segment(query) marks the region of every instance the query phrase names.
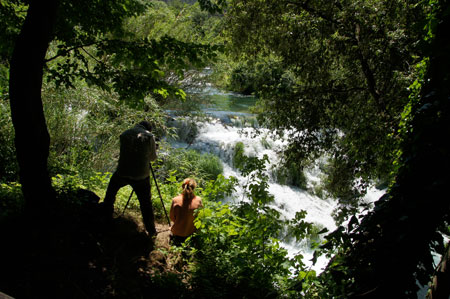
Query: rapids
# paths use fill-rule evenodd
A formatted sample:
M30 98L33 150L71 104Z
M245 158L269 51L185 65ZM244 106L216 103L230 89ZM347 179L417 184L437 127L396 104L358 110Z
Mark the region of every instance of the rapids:
M247 109L256 102L254 98L231 94L221 93L214 89L208 89L208 95L213 99L202 109L208 116L206 121L196 121L197 130L195 138L185 142L181 140L171 143L177 147L182 147L199 150L200 152L216 154L224 164L224 177L235 176L241 183L244 179L237 170L233 168L232 161L235 145L239 142L244 143L244 151L247 156L256 156L261 158L264 154L268 156L270 163L267 167L268 171L280 161L279 154L288 141L273 137L269 130L259 127L260 134L255 134L256 123L252 119L253 115ZM331 232L337 227L331 214L336 207L336 202L331 199L322 199L310 192L321 179L321 174L318 165L305 171L308 183L307 191L293 186L279 184L273 178L269 183L269 191L276 198L270 206L279 211L284 219L292 219L299 210L307 210L306 221L313 223L321 228L325 227ZM294 238L286 238L281 240L281 246L287 249L290 258L300 252L304 257L303 262L319 274L328 262L327 258L321 256L314 266L310 264L313 253L307 241L298 243ZM179 127L179 136L187 136L190 127L184 124L185 120L177 120L176 116L172 116L172 125ZM380 197L384 192L373 188L368 193L365 200L372 202ZM242 200L243 189L240 185L235 193L228 201L235 202Z
M257 102L254 97L220 91L209 84L200 88L193 89L188 92L191 96L196 96L204 99L202 111L208 116L207 120L200 121L190 120L188 122L194 121L198 130L192 135L191 126L186 124L186 119L179 119L169 111L168 112L172 117L169 125L177 126L180 140L170 142L174 146L195 149L205 153L211 153L217 155L223 163L225 177L235 176L240 183L245 180L233 166L232 159L236 143L243 142L245 155L261 157L266 154L269 158L270 163L267 167L268 171L280 161L279 153L288 142L284 139L274 138L269 130L258 127L251 112L251 107ZM278 211L286 219L292 219L297 211L303 210L307 211L306 221L313 223L319 227L325 227L331 232L337 227L332 215L337 203L331 198L319 198L312 190L321 182L321 173L319 165L325 161L320 158L311 169L305 169L305 175L308 181L306 191L293 186L280 184L273 179L269 182L269 192L274 195L275 200L270 206ZM299 253L303 255L304 264L319 273L323 271L329 260L322 255L313 266L311 260L314 253L307 240L298 242L293 238L281 238L280 245L287 249L288 255L292 257ZM386 191L371 187L363 199L366 203L372 203L378 200ZM235 193L227 200L231 203L246 199L242 197L243 191L242 186L238 186ZM417 298L424 298L428 289L428 285L422 286L418 283L420 287ZM434 264L438 264L441 256L433 251ZM443 236L446 244L449 240L449 236ZM255 135L255 127L262 133Z

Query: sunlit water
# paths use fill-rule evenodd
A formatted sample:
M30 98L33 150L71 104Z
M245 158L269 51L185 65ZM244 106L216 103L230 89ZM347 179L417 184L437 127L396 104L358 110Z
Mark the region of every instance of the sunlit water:
M252 138L253 128L239 128L223 124L218 120L213 120L209 123L200 123L200 132L190 148L217 155L223 161L225 177L235 176L241 184L247 180L232 166L232 157L234 149L236 143L241 142L245 145L245 154L249 156L256 156L261 158L264 154L268 156L270 163L267 167L269 169L280 161L277 153L287 143L283 140L269 138L268 130L260 129L262 134ZM336 202L330 199L322 199L302 189L287 185L282 185L271 180L269 184L269 192L274 196L275 200L270 206L280 212L284 219L292 219L296 213L302 210L308 211L305 220L332 231L337 227L331 215L336 206ZM293 238L281 240L281 245L287 249L290 257L300 253L304 256L303 262L317 272L321 272L326 265L328 261L325 257L320 257L314 266L310 261L313 255L313 251L309 247L307 242L299 242ZM318 169L310 169L306 174L310 182L320 181ZM227 200L234 202L244 200L242 186L239 186L233 196ZM372 188L366 197L367 201L375 201L383 192Z
M280 162L278 152L286 145L287 141L279 138L273 138L268 130L259 128L260 134L255 136L255 129L248 127L242 128L242 118L251 116L250 107L255 104L256 98L232 93L224 93L210 86L201 91L200 95L208 99L208 104L204 105L203 111L211 117L208 121L198 123L199 133L191 144L175 142L175 146L184 147L215 154L220 158L223 164L225 177L235 176L241 184L233 195L227 201L236 203L246 199L242 196L243 192L242 185L245 179L232 165L232 157L236 143L243 142L246 155L260 157L268 155L270 163L268 169ZM338 204L333 200L320 198L309 192L293 186L279 184L272 180L269 184L269 192L274 196L275 200L270 206L280 212L284 219L292 219L298 211L303 210L307 212L305 220L321 227L327 228L330 232L337 228L332 215ZM299 242L293 238L283 238L280 245L287 249L288 255L292 257L299 253L303 255L303 262L309 267L319 273L327 266L328 258L321 256L313 266L312 263L313 252L306 239ZM320 184L321 174L319 167L315 165L311 169L307 169L305 173L308 180L308 189L315 184ZM372 203L379 199L386 192L372 187L368 191L363 200ZM416 298L424 298L428 287L423 285ZM439 262L441 256L433 252L435 264Z
M226 93L222 93L212 88L205 93L211 100L208 105L205 105L203 111L210 116L210 120L198 123L199 132L195 139L190 145L178 142L175 146L188 148L217 155L223 163L225 177L235 176L241 184L247 180L232 166L232 158L236 143L243 142L246 156L256 156L260 158L267 154L270 162L267 166L269 170L279 163L279 153L287 143L285 140L272 136L271 132L266 129L259 128L260 134L255 136L255 129L251 127L242 127L242 117L251 117L249 107L255 104L255 98ZM278 184L272 179L269 183L269 192L274 196L275 200L270 206L278 211L284 219L292 219L296 213L302 210L308 211L305 220L323 228L327 228L330 232L335 229L336 225L331 215L336 206L336 201L329 199L322 199L306 191L296 187ZM317 272L321 272L329 261L324 257L320 257L315 264L311 265L311 260L313 252L306 241L299 242L293 238L283 238L280 245L286 248L290 257L300 253L304 256L303 262ZM305 172L308 179L309 185L320 182L320 172L316 166ZM242 185L237 188L234 195L227 200L231 202L237 202L241 200L247 200L242 196L243 192ZM366 197L366 201L374 201L381 195L382 191L371 189Z

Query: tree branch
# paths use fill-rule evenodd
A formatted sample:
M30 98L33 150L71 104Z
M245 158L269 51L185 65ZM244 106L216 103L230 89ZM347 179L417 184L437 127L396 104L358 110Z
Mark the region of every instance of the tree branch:
M85 47L81 47L81 51L82 50L89 56L97 62L99 63L103 63L100 61L86 50L86 49L83 48Z
M383 100L378 91L375 77L373 72L369 65L369 64L361 49L360 40L360 32L361 30L359 24L355 22L356 23L355 28L355 44L357 47L357 52L356 50L357 57L361 64L362 70L366 79L370 93L373 97L377 104L377 105L381 112L385 111L386 107Z
M73 47L66 50L62 53L56 55L52 57L45 60L44 62L47 63L59 57L63 56L67 53L72 51L76 49L83 48L89 46L100 44L104 42L105 41L102 41L98 42L94 42L86 44L73 46Z

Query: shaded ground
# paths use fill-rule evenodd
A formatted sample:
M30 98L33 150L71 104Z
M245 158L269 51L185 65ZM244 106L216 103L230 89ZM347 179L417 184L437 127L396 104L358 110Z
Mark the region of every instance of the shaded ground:
M187 290L181 278L183 265L178 254L169 250L169 226L157 224L158 236L152 241L144 231L139 215L130 214L116 218L109 224L101 218L97 203L88 205L61 207L52 216L30 217L20 214L1 222L0 231L1 240L0 251L0 291L16 298L105 298L109 297L122 298L177 298Z

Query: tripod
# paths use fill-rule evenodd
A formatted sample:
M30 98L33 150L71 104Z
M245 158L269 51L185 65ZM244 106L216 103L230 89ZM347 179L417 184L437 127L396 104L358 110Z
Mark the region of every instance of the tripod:
M150 169L156 186L164 211L168 222L169 227L170 225L170 220L167 213L166 209L164 205L163 199L154 173L151 163L150 165ZM134 193L134 190L132 190L132 191L127 202L123 211L122 215L124 214L127 207Z

